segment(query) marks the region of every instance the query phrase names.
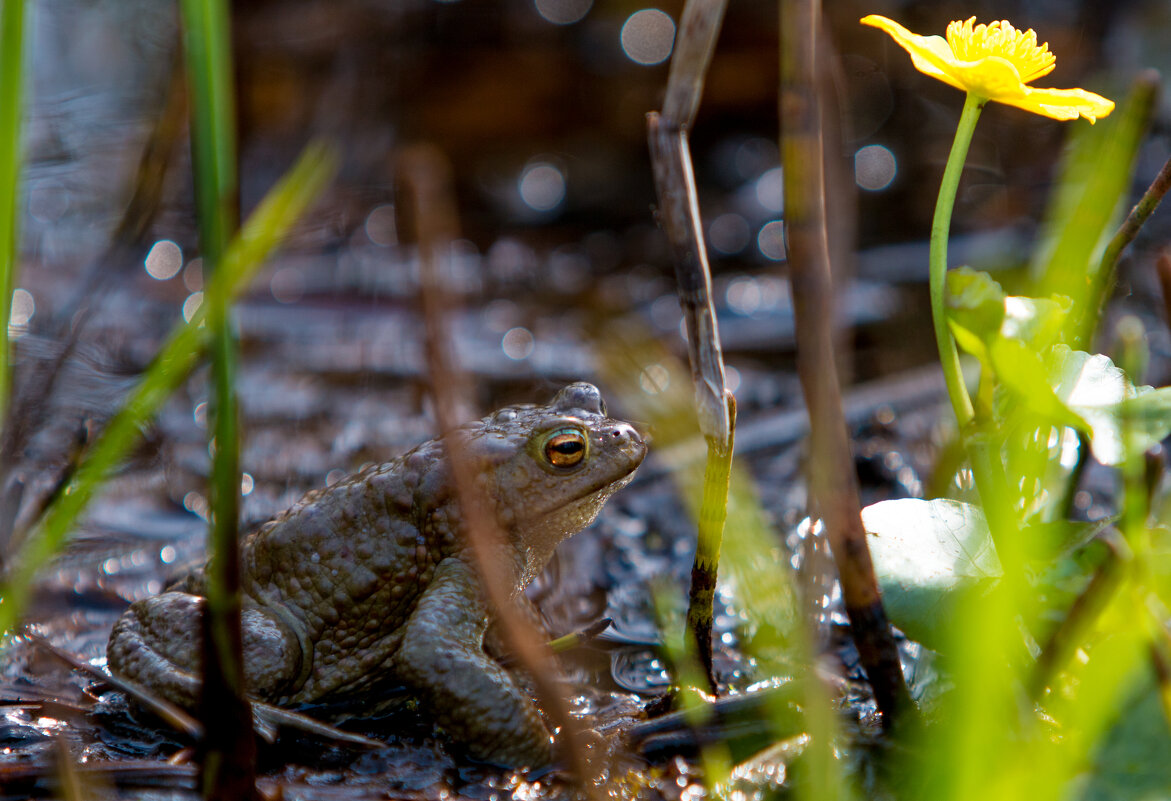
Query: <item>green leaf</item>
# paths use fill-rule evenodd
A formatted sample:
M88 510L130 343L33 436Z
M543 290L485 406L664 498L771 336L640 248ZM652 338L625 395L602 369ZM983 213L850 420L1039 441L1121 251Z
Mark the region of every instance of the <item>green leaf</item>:
M1002 339L1018 341L1041 354L1058 341L1071 304L1067 297L1039 298L1007 295L998 283L987 273L961 266L949 272L947 280L947 304L949 321L961 347L979 357L985 355L995 342Z
M910 637L935 650L946 647L957 602L967 593L984 594L994 587L1002 571L982 510L973 505L946 499L927 500L901 499L877 503L862 510L862 520L888 618Z
M962 266L947 272L946 304L949 318L985 342L997 335L1005 316L1005 293L999 284L987 273Z
M1004 338L1019 341L1030 346L1034 352L1043 353L1059 341L1061 330L1068 316L1072 303L1068 297L1056 296L1049 298L1035 298L1020 296L1007 296L1005 300L1004 317L999 333Z
M1059 398L1074 412L1086 420L1090 429L1092 450L1097 460L1107 465L1118 465L1125 456L1124 429L1129 436L1129 447L1138 451L1145 451L1171 433L1171 388L1154 389L1149 386L1134 386L1123 372L1105 355L1085 353L1060 345L1053 348L1049 360L1049 381Z
M1139 801L1145 799L1166 798L1171 784L1171 736L1155 682L1148 678L1137 691L1133 693L1122 709L1117 723L1105 737L1099 747L1083 793L1079 797L1087 801Z
M1088 432L1090 428L1088 422L1067 406L1055 393L1049 383L1045 363L1035 351L1018 341L1001 337L992 342L989 354L992 365L1003 386L1013 391L1028 409L1054 424L1073 427Z
M1171 433L1171 386L1156 389L1146 386L1135 387L1136 396L1121 402L1118 406L1119 420L1129 428L1133 444L1145 450Z

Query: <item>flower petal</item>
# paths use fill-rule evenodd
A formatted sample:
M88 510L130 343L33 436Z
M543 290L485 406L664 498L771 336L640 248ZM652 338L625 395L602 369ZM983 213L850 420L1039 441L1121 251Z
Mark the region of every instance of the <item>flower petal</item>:
M880 15L869 15L859 20L863 24L883 30L910 54L914 66L921 72L977 97L1002 103L1055 119L1068 120L1084 117L1092 123L1113 111L1114 102L1083 89L1034 89L1026 83L1048 74L1054 67L1055 59L1045 45L1036 45L1036 35L1031 29L1022 33L1005 20L985 25L975 25L975 16L964 22L952 22L948 28L948 38L917 35L890 19Z
M971 62L959 62L952 72L963 87L977 96L1001 102L1009 102L1013 99L1022 97L1028 90L1021 80L1018 70L1011 62L996 56L990 56Z
M1115 107L1114 102L1097 94L1081 89L1058 89L1026 87L1025 95L1016 99L993 98L1000 102L1058 120L1070 120L1082 117L1093 123L1099 118L1109 115Z
M942 36L921 36L913 33L898 23L884 16L872 14L859 20L863 24L878 28L889 35L910 54L914 65L918 70L932 77L945 82L961 90L965 89L961 82L952 76L952 69L957 62L949 44Z

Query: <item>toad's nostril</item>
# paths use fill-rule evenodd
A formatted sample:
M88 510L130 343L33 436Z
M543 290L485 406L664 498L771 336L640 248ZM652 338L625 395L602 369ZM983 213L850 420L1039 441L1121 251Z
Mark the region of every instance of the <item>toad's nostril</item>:
M616 439L634 442L642 442L642 436L634 427L624 424L614 426L611 430L611 436Z

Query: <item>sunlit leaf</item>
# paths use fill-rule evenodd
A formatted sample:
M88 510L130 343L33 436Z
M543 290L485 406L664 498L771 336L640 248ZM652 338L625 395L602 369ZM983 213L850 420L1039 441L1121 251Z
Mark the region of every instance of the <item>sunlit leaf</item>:
M1052 351L1049 361L1049 381L1059 398L1073 411L1086 420L1090 428L1092 450L1097 460L1108 465L1120 464L1124 456L1123 426L1125 420L1129 428L1131 447L1140 451L1149 448L1171 433L1171 388L1154 389L1149 386L1135 386L1107 356L1076 351L1064 346L1057 346Z
M961 346L988 363L987 353L996 341L1004 339L1017 341L1040 355L1058 341L1071 304L1066 297L1038 298L1007 295L998 283L987 273L961 266L949 272L947 280L948 293L947 302L949 320Z
M939 649L946 645L957 602L964 593L989 591L1002 573L983 513L974 505L946 499L927 500L901 499L881 502L862 509L862 519L888 617L910 637L932 648Z
M999 284L988 273L961 266L948 272L946 302L949 318L982 340L986 341L999 333L1005 314L1005 293Z
M1005 338L1015 340L1028 345L1036 352L1043 352L1057 342L1071 306L1069 298L1062 296L1055 296L1051 298L1034 298L1019 296L1007 296L1005 300L1004 317L999 334Z
M999 338L994 341L990 350L991 361L998 377L1003 385L1015 393L1018 401L1023 403L1032 411L1051 422L1084 430L1089 430L1089 424L1061 400L1049 384L1045 363L1035 351L1018 341L1005 338Z

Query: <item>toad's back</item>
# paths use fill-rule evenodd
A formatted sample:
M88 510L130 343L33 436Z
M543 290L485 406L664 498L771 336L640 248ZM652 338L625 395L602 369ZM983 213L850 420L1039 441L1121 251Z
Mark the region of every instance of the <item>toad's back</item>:
M241 547L241 586L246 597L259 605L279 610L304 637L304 646L312 651L311 668L283 702L309 701L343 691L347 694L367 686L372 667L392 654L400 640L399 633L434 574L436 564L462 550L463 537L449 486L449 474L440 441L430 441L403 457L367 469L311 494L245 539Z

